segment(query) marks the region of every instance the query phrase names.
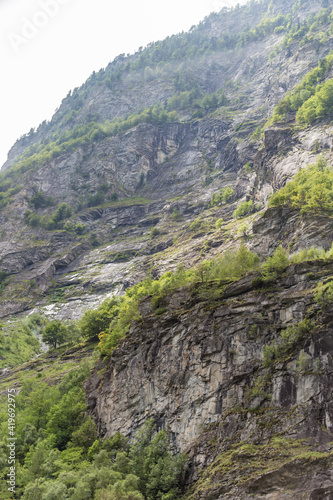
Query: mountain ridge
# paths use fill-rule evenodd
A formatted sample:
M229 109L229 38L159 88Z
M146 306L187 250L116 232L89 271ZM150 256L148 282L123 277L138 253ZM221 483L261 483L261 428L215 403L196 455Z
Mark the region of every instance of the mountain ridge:
M19 463L26 475L29 459L44 445L59 457L57 472L45 471L40 494L47 499L48 489L58 488L58 498L82 498L81 479L95 500L114 493L112 480L98 492L94 459L114 464L117 431L135 441L146 430L153 418L157 431L167 429L173 453L186 452L189 466L186 474L177 476L177 492L147 493L148 484L136 467L136 498L172 500L178 498L207 499L234 498L329 499L333 491L331 443L332 408L329 389L331 383L332 287L332 107L331 93L333 34L332 2L302 1L271 3L265 0L210 16L195 29L152 44L128 58L122 55L66 97L53 119L16 142L0 175L0 315L1 319L0 378L23 388L22 408L30 404L30 382L52 399L53 390L59 399L45 411L41 435L33 415L19 414L31 428L31 454L23 444ZM66 333L73 345L52 349L35 362L28 361L39 350L33 335L45 335L49 324ZM73 408L83 408L77 427L64 437L56 420L68 405L65 395L68 386L75 401ZM73 486L60 485L63 463L76 451L80 455L73 470ZM24 479L19 498L31 498L38 475L32 472L33 482ZM89 365L78 368L78 360L95 347L99 334L99 346ZM125 461L134 459L124 443L117 449ZM58 445L43 440L52 430ZM120 481L129 481L122 467ZM89 447L81 436L90 435Z

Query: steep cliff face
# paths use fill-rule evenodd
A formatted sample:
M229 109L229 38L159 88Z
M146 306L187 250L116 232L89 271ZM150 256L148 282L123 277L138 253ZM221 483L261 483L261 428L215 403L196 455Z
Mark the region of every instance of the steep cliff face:
M332 2L303 1L289 3L283 0L270 4L267 0L213 15L188 33L152 45L130 57L121 56L65 98L52 120L19 140L13 147L0 176L0 317L6 321L35 310L52 319L79 319L87 308L95 308L107 297L122 295L126 289L149 276L154 279L184 263L186 269L244 244L263 261L281 244L290 254L314 247L326 251L332 246L333 211L314 210L303 214L290 204L268 208L268 198L307 165L321 159L332 165L333 131L329 116L308 126L295 123L295 109L287 111L284 119L265 126L278 102L300 82L333 49ZM185 450L190 459L187 499L333 499L332 454L333 410L330 392L332 373L332 318L329 301L319 305L314 293L319 282L332 280L332 260L325 256L291 265L267 284L255 274L221 283L219 293L190 284L163 298L162 310L154 310L150 296L140 302L141 321L133 322L129 332L108 360L100 361L86 385L89 412L95 417L101 437L120 431L130 437L150 416L171 435L174 451ZM252 205L243 219L234 212L244 201ZM332 67L328 65L320 84L332 77ZM59 215L62 202L68 204L66 216ZM232 195L222 200L225 187Z
M2 189L13 191L0 213L0 271L8 274L5 305L1 310L2 317L39 305L46 305L45 295L54 279L56 288L63 288L59 275L81 269L86 254L93 246L114 243L135 254L137 245L132 245L133 238L140 242L140 252L147 255L170 248L172 242L162 235L156 238L153 250L149 238L150 229L158 224L162 234L179 234L179 225L165 222L174 209L180 210L187 223L209 208L210 195L229 184L235 191L234 201L240 202L245 197L253 199L257 210L264 207L270 194L303 166L331 147L331 130L325 126L305 131L267 130L263 150L261 141L250 137L257 127L269 118L275 105L332 47L332 36L320 42L320 25L302 45L296 37L286 46L282 43L287 27L273 28L261 34L258 26L280 14L300 23L308 22L320 9L318 2L303 2L301 6L279 2L268 14L266 2L211 17L189 35L190 43L211 43L211 50L203 55L179 54L176 60L166 54L163 64L152 69L149 65L164 50L164 46L150 48L129 58L120 58L66 98L50 124L42 125L38 131L23 138L16 144L5 167ZM87 136L82 145L69 145L60 153L50 140L51 133L59 137L80 126L102 127L116 116L121 120L152 105L161 105L168 111L175 108L179 117L172 123L157 123L152 117L149 123L140 123L110 137L103 138L104 131L94 140ZM83 237L73 231L47 230L42 225L28 226L23 216L33 208L30 201L39 191L52 198L55 205L66 202L73 208L69 223L74 227L78 224L86 225ZM45 148L54 153L50 160L36 159L18 172L9 168L24 153L28 161ZM226 95L224 105L211 109L209 104L199 104L200 100L213 92ZM32 209L36 217L50 217L55 211L54 206ZM145 257L138 272L132 275L132 283L154 262ZM235 40L228 35L235 23L244 27L244 36L237 32ZM231 220L235 204L222 214L226 221ZM110 266L103 271L100 265L92 273L110 275ZM76 293L90 304L90 299L80 287ZM130 258L125 270L130 274L134 263ZM192 100L185 106L186 94L193 91ZM267 55L275 50L277 55L270 60ZM174 242L177 255L182 253ZM249 163L253 172L244 169ZM85 287L90 288L83 276Z
M257 461L255 471L237 472L230 477L216 463L204 482L199 480L189 498L247 498L251 491L255 498L272 498L268 492L275 492L275 498L320 498L318 487L323 481L325 468L333 461L328 452L331 446L333 413L330 390L332 374L332 329L330 308L320 311L313 298L313 290L319 279L324 280L332 274L332 264L312 261L291 266L268 290L257 290L251 275L225 287L222 299L203 301L195 290L182 289L166 299L167 312L158 317L153 312L150 299L143 301L140 309L142 321L131 328L128 337L112 355L110 361L98 365L86 388L91 411L97 419L100 432L109 436L120 430L130 436L148 418L154 418L160 427L169 429L176 449L186 450L193 458L191 474L193 480L203 465L210 464L216 456L222 453L222 457L240 443L254 444L243 456L235 454L231 471L247 460ZM320 480L305 480L308 470L311 477L312 458L324 461ZM276 461L273 444L270 453L268 444L274 438L286 438L283 446L285 454ZM299 471L293 481L277 481L280 467L282 476L288 462ZM281 347L279 353L270 366L264 354L264 347L276 343ZM297 340L290 334L285 352L281 333L288 328L303 328ZM266 445L267 461L261 462L259 445ZM333 482L329 474L325 481L328 492L333 490ZM296 451L292 449L292 440L302 440ZM302 490L295 497L295 488Z

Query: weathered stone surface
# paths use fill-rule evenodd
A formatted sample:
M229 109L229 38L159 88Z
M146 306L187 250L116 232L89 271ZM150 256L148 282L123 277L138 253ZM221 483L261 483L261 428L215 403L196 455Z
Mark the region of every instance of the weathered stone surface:
M109 435L119 430L129 435L148 417L152 417L171 430L178 448L187 449L200 435L202 426L221 421L224 415L236 407L245 405L247 386L252 386L260 372L264 346L279 338L280 330L302 320L312 303L311 293L303 285L309 272L329 275L332 271L331 265L310 262L290 267L287 275L279 280L277 291L268 293L251 290L250 279L246 278L233 286L226 289L225 297L212 308L181 292L178 298L173 297L168 311L158 319L152 313L149 301L141 304L140 311L143 316L142 326L133 326L128 337L112 355L101 378L97 376L100 365L87 385L88 400L91 410L97 419L100 431ZM292 418L281 423L276 427L296 437L310 437L323 443L330 440L329 434L333 429L333 408L327 398L327 388L331 385L332 362L329 354L333 346L329 339L332 334L330 325L308 336L303 347L310 364L321 363L323 374L310 373L302 375L297 371L296 360L297 356L276 370L272 376L270 405L277 408L290 409L296 405L299 421L297 429L293 429ZM306 420L313 410L313 405L325 409L327 417L321 417L320 424ZM250 435L262 435L260 429L254 426ZM239 428L245 440L246 428L242 424ZM251 414L246 427L251 424Z

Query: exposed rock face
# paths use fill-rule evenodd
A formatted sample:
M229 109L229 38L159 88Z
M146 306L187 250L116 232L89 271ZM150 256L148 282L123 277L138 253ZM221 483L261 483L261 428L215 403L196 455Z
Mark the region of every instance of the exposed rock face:
M121 293L150 274L154 279L182 262L188 267L237 247L242 241L263 260L281 244L291 253L312 247L328 250L332 244L333 218L316 214L302 215L288 208L267 208L268 198L302 169L322 156L332 162L333 128L329 122L302 129L295 127L295 113L288 114L285 124L264 129L263 141L257 129L269 119L276 104L333 49L333 38L327 24L313 29L307 40L283 44L284 32L275 29L254 41L245 39L234 48L167 61L166 65L122 71L122 79L108 84L95 77L64 100L49 129L44 126L15 144L3 169L10 179L10 168L28 147L35 147L59 130L63 133L87 122L94 114L98 123L118 117L123 119L152 105L168 110L168 99L181 96L192 86L202 96L223 92L227 102L213 110L194 103L192 107L179 107L176 121L140 123L111 136L88 141L20 174L7 206L0 208L0 317L5 319L25 311L40 310L52 319L78 319L87 308L95 308L107 297ZM318 282L332 276L332 265L326 260L293 265L266 290L252 283L254 275L226 285L219 299L202 297L198 291L186 287L165 298L165 312L157 317L149 298L140 303L142 323L132 325L131 330L109 361L100 362L86 386L90 414L95 416L101 436L119 431L131 437L147 418L154 417L159 427L168 428L175 450L185 450L191 459L187 498L194 500L249 500L333 499L333 484L331 447L333 428L332 384L333 320L329 307L320 311L312 293ZM266 17L265 2L252 4L257 13L241 10L226 22L214 15L198 36L217 37L258 25L261 19L280 14L291 15L295 27L321 9L322 2L307 0L299 3L280 0L270 4ZM305 318L312 322L298 342L291 342L286 355L269 364L264 364L264 347L282 343L281 331L300 324ZM72 206L71 227L47 230L45 224L27 225L27 209L39 217L51 217L62 201ZM243 221L232 216L240 202L253 200L254 211ZM229 186L234 192L228 203L211 204L212 195ZM41 191L53 199L54 205L33 207L32 196ZM110 66L118 70L138 61L141 53L126 58L120 57ZM73 109L74 94L82 104ZM70 121L62 121L70 111L75 111ZM324 42L320 39L322 29L328 31ZM99 202L91 199L100 194Z
M167 299L167 312L157 319L148 299L141 304L142 324L132 327L128 337L112 355L108 363L98 366L86 388L91 412L95 415L101 433L108 435L120 431L130 435L145 419L153 417L161 427L168 428L177 448L189 451L197 442L192 475L197 467L212 460L212 452L202 436L203 429L212 425L217 431L210 433L219 438L220 450L227 450L233 442L266 443L274 434L296 439L309 439L316 450L326 450L333 431L333 409L330 392L332 373L332 351L333 347L331 315L329 310L320 318L320 326L313 326L298 345L292 349L287 361L275 364L273 369L263 368L262 363L264 347L275 340L280 343L280 331L298 323L307 316L315 320L316 308L309 312L313 302L312 290L318 281L332 274L332 266L316 262L308 262L290 267L286 275L280 278L272 290L268 292L253 289L252 275L226 287L222 300L212 303L201 301L199 297L182 290ZM267 494L272 484L277 491L282 486L271 472L261 482L258 478L258 492L254 482L249 487L248 494L262 492L263 498L274 498ZM247 498L245 493L231 494L233 484L226 482L223 491L227 498ZM306 484L313 489L312 496L298 496L294 498L313 498L321 481L313 478ZM258 391L250 390L266 377L267 381ZM201 496L197 498L221 498L218 486L214 496ZM333 487L333 480L326 478L330 492ZM261 406L262 421L258 420L257 410ZM303 473L299 473L299 482L304 480ZM275 498L293 498L290 494ZM103 366L102 375L96 374Z

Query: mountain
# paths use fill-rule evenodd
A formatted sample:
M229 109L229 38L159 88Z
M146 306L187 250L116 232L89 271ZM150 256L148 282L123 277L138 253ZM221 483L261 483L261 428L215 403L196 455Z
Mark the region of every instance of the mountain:
M1 394L7 398L8 385L17 390L17 498L37 498L234 499L333 499L331 439L333 416L331 399L333 263L332 237L333 219L332 125L333 103L333 1L262 1L212 14L191 30L148 45L133 55L121 55L66 96L50 122L45 122L15 142L0 173L0 332ZM6 415L2 415L1 445L5 451ZM38 356L41 336L51 349ZM6 462L0 462L2 478L9 474ZM7 498L5 485L0 498Z

